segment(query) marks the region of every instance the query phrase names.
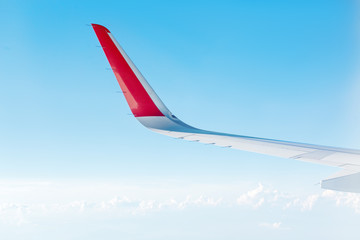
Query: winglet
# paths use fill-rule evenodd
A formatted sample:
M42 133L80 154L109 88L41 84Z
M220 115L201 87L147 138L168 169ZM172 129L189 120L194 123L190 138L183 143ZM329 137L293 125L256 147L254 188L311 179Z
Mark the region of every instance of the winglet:
M108 29L101 25L97 24L91 24L94 30L119 84L122 90L130 108L135 117L144 117L167 116L171 115L170 111L166 107L147 82L119 44L117 42Z
M105 27L101 25L97 24L91 24L95 31L95 28L102 29L100 30L104 30L109 33L111 32Z

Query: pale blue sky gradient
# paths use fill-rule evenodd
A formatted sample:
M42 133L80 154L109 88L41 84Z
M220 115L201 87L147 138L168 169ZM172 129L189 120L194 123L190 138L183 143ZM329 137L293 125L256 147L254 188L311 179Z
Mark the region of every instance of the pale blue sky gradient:
M359 7L357 1L324 0L280 1L6 1L0 1L0 20L2 24L0 43L0 135L0 174L2 181L19 181L26 182L30 179L42 182L80 181L85 187L87 181L132 183L142 190L145 182L167 182L181 184L242 184L238 193L257 187L258 182L287 193L304 196L323 193L315 183L338 170L334 168L171 139L148 131L133 118L104 55L93 31L87 24L96 23L107 26L170 110L182 120L195 127L245 135L360 149L359 18ZM287 238L304 232L313 219L321 222L322 214L334 211L333 216L347 217L358 223L360 216L350 208L339 208L329 202L329 208L315 214L299 212L276 212L274 222L282 221L286 235L274 234L272 239ZM207 222L204 217L204 230L196 232L190 228L187 234L174 231L162 236L158 232L151 238L135 235L123 235L115 229L113 238L125 236L135 239L166 239L175 237L191 239L208 239L206 229L216 226L216 222ZM265 207L264 212L258 211L251 216L252 208L245 211L256 224L244 229L247 239L251 239L250 229L268 225L261 218L271 210ZM95 200L90 196L71 194L70 200ZM236 220L229 222L228 237L236 233ZM11 190L6 201L17 201L20 195L13 195ZM101 228L91 239L100 239L105 230ZM229 214L210 210L214 218ZM303 220L286 226L293 216ZM181 217L171 212L164 218L175 219ZM329 234L320 232L319 236L334 237L339 232ZM180 189L179 198L186 198L187 194ZM140 196L147 199L148 195L145 190ZM188 211L185 215L191 219L193 213ZM88 224L84 219L77 224ZM327 218L329 228L333 225ZM136 217L132 225L137 226ZM139 226L145 224L139 219ZM21 198L29 197L24 193Z

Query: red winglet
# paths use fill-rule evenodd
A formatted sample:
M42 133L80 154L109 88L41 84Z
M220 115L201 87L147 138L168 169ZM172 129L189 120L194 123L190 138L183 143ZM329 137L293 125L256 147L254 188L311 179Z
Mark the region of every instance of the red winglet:
M107 58L127 101L130 108L135 117L156 116L164 116L164 114L160 111L151 98L122 54L116 45L113 41L109 34L111 32L103 26L96 24L91 24L97 36Z

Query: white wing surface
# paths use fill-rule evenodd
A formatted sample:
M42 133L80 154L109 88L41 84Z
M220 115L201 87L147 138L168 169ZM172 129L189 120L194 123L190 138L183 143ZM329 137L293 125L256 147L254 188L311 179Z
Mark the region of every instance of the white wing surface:
M92 24L92 25L119 84L133 114L140 123L151 130L161 134L176 138L242 150L286 158L294 159L337 167L344 169L337 174L327 179L322 181L322 188L341 191L356 192L360 192L360 150L331 147L277 140L222 133L199 129L188 125L175 117L163 103L115 39L108 29L100 25Z

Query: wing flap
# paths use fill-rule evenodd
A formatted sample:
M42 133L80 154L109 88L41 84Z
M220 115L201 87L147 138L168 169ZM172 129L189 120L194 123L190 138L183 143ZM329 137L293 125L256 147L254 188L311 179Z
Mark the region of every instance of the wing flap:
M355 172L347 170L342 170L329 178L322 181L320 186L324 189L339 191L350 192L360 193L360 172Z

